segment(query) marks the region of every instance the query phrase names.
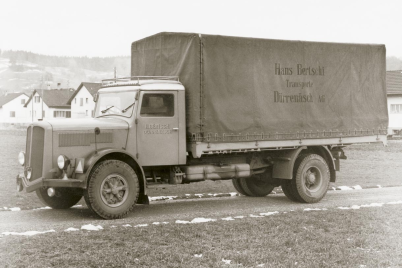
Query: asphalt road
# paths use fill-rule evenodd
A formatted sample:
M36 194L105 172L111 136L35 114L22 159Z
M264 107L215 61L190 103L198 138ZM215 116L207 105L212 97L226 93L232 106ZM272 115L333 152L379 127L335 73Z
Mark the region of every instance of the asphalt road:
M262 198L238 197L228 197L184 200L164 201L153 202L151 205L138 205L137 208L124 219L111 221L101 220L91 213L86 207L80 208L74 208L66 210L29 210L13 212L9 211L0 211L0 233L7 232L44 231L52 229L58 231L62 231L70 227L80 228L83 224L90 224L99 225L106 227L113 225L117 225L129 224L133 226L139 224L151 224L154 222L166 222L173 223L177 220L191 220L198 217L211 218L218 219L230 216L246 216L260 213L277 211L281 212L296 211L302 211L306 208L326 208L329 210L339 207L349 207L355 205L362 205L374 203L384 203L402 200L402 187L392 187L388 188L342 191L329 191L326 196L320 203L314 204L303 204L291 202L282 194L270 195Z

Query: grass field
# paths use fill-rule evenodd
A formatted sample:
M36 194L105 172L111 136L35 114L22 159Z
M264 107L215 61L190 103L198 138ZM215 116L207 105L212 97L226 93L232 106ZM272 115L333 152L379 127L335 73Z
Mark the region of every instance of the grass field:
M379 185L386 186L402 185L402 143L398 141L391 141L388 147L385 147L381 144L370 144L349 146L345 150L348 160L341 160L341 171L337 173L337 182L331 186L348 186L359 185L363 187L367 187ZM25 131L21 130L0 130L0 182L2 186L0 189L0 208L7 207L18 207L25 209L39 207L43 206L34 193L16 193L15 178L18 173L22 171L22 167L18 164L17 157L18 153L25 148ZM152 189L147 193L151 196L166 196L202 193L219 193L236 192L233 187L231 181L207 181L184 185L180 185L163 189Z
M7 236L0 238L0 257L2 267L216 267L354 267L358 268L371 267L402 267L402 214L401 205L384 205L383 207L365 208L347 211L331 208L325 211L297 211L277 214L260 218L250 218L194 224L182 224L150 225L146 227L121 227L111 228L112 222L100 231L86 231L49 233L31 237Z

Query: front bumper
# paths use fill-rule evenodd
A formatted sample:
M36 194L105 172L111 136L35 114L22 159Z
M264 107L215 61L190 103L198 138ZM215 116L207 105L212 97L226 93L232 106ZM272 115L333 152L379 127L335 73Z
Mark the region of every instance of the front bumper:
M37 179L32 182L29 181L24 175L25 174L19 174L16 178L17 187L17 191L23 191L24 187L27 193L37 190L42 187L51 187L55 188L59 187L68 188L80 188L85 189L86 185L85 180L73 179L68 178L66 179L47 179L42 177Z

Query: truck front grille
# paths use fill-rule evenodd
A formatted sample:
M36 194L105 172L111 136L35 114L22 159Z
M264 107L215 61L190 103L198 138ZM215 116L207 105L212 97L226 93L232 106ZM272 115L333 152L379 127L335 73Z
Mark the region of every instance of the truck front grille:
M35 127L29 126L27 133L26 156L27 156L26 163L26 167L28 166L32 168L32 176L31 181L38 179L42 176L43 167L44 147L44 130L42 127L34 126Z

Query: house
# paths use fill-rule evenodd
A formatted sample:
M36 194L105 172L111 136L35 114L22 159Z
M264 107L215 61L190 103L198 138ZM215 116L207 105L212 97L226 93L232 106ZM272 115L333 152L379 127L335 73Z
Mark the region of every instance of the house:
M401 135L402 125L402 69L397 71L387 71L386 78L387 86L387 90L388 110L389 118L388 135L392 135L397 134Z
M57 89L41 90L35 89L28 100L25 105L27 108L27 115L30 122L41 120L54 119L58 119L71 118L71 105L67 104L67 102L74 93L74 89Z
M27 110L24 106L29 98L27 94L21 93L8 93L0 97L0 123L8 123L12 124L17 123L28 123L27 114L26 116Z
M94 116L95 102L93 100L94 95L96 94L101 87L102 83L96 83L82 82L74 93L70 98L67 103L67 104L71 105L71 118L86 118Z

